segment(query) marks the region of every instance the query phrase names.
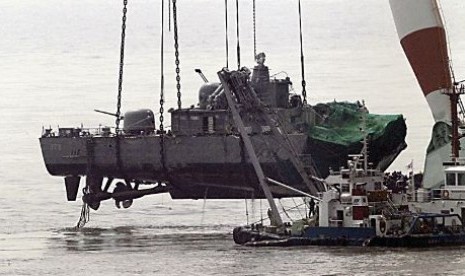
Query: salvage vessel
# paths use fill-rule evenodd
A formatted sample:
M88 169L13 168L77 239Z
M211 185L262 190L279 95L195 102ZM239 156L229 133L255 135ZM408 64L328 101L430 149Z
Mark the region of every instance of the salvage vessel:
M260 223L237 227L233 231L233 238L236 244L248 246L303 246L307 245L342 246L374 246L407 247L454 246L465 244L465 232L462 217L456 214L409 212L408 201L405 194L394 194L383 186L384 174L375 169L368 169L359 165L364 155L354 155L352 160L348 162L348 167L327 177L328 191L322 193L317 197L312 197L312 201L318 201L314 210L310 204L310 214L305 218L279 225L270 218L270 225L264 225Z

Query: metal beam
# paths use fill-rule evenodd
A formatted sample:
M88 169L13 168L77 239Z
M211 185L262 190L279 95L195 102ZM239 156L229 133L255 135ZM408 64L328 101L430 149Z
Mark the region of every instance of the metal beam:
M267 177L266 180L271 183L279 186L290 190L300 194L304 196L309 197L317 201L321 201L321 199L319 198L304 192L290 186L273 179Z
M224 89L228 104L228 105L231 110L235 124L243 140L244 144L257 176L261 187L267 199L270 206L273 218L275 219L270 221L274 221L280 226L284 224L278 210L277 206L274 201L274 199L267 183L266 182L266 178L263 171L249 136L246 131L244 124L240 115L236 107L236 105L232 97L232 92L227 82L223 76L224 71L219 71L218 75Z

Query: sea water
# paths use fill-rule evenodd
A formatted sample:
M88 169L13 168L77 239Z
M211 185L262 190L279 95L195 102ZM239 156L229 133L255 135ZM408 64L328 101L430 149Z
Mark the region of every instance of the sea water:
M267 208L265 201L171 200L169 195L150 196L136 201L130 209L116 209L111 201L104 202L83 230L74 230L83 202L67 202L62 178L50 176L45 169L38 141L43 127L74 126L114 126L114 118L92 111L96 109L114 112L116 108L122 1L1 0L0 5L0 188L0 274L5 275L331 275L463 275L465 271L464 247L420 249L321 247L285 248L248 248L235 245L230 234L234 226L262 219ZM433 121L429 109L399 44L388 1L302 0L304 49L308 102L312 104L337 100L364 101L372 114L404 114L408 128L407 147L389 169L402 171L413 159L415 171L421 171ZM182 105L186 107L197 103L197 91L202 81L193 69L201 68L209 80L216 80L216 72L229 63L230 68L237 68L235 1L229 1L229 58L225 53L224 0L186 0L177 2L182 99ZM160 88L161 2L154 0L130 0L128 6L122 111L149 107L158 113ZM290 76L296 93L301 92L300 55L297 0L256 0L256 51L266 53L270 73ZM465 80L464 2L459 0L442 1L456 78ZM240 66L254 66L253 1L240 0L239 4L240 24ZM170 33L166 19L164 63L166 110L177 104L174 60L173 19ZM291 207L300 200L282 200L283 207ZM293 216L303 215L307 210L300 208L289 213Z

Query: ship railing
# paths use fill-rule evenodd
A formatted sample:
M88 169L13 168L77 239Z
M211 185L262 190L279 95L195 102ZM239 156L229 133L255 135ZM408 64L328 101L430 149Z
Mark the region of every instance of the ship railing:
M394 203L390 198L386 198L388 199L385 202L385 208L383 208L382 213L384 216L388 217L392 217L400 214L400 212L399 210Z
M342 227L343 225L343 220L337 219L331 219L330 217L329 222L329 226L332 227Z
M425 189L420 188L422 189L419 189L415 190L414 195L414 200L417 202L428 202L430 201L435 197L431 194L433 193L429 190Z
M86 128L81 127L75 128L62 128L58 127L57 130L51 128L43 129L42 133L42 137L70 137L68 138L77 137L82 137L103 136L112 136L116 135L116 129L113 127L108 127Z

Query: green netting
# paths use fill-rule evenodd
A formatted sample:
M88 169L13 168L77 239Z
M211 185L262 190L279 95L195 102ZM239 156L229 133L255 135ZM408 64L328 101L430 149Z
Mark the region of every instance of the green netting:
M324 119L319 123L309 129L309 136L318 140L347 146L357 142L363 139L363 134L360 130L362 123L362 112L358 103L340 102L332 102L324 104L320 104L314 107L315 109ZM402 119L402 115L388 115L366 114L367 118L366 129L371 139L377 139L385 134L386 128L389 123Z

